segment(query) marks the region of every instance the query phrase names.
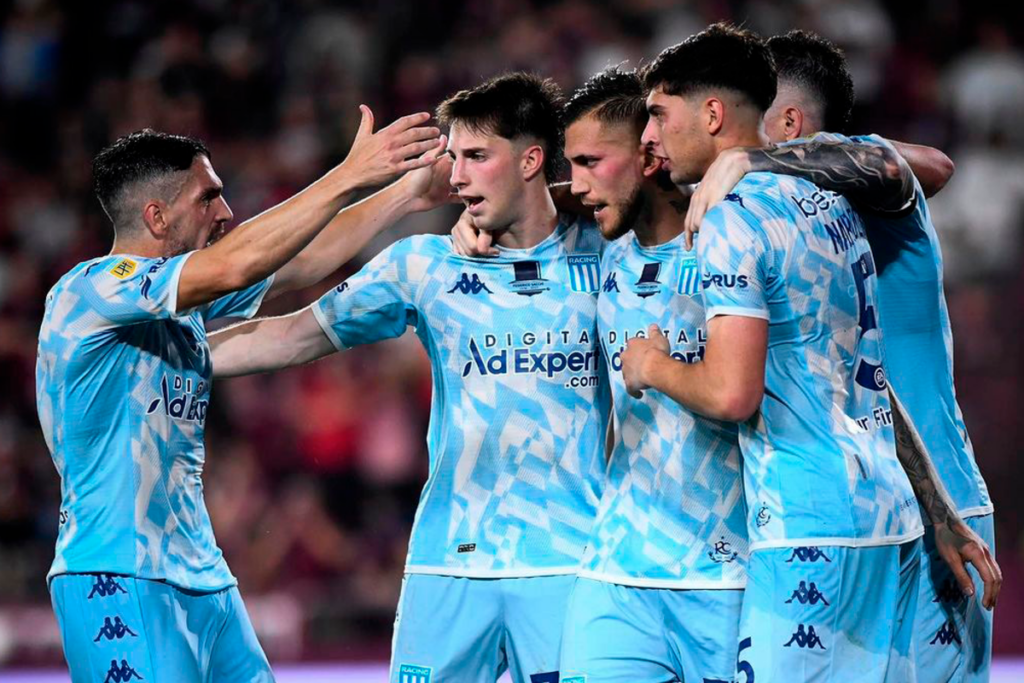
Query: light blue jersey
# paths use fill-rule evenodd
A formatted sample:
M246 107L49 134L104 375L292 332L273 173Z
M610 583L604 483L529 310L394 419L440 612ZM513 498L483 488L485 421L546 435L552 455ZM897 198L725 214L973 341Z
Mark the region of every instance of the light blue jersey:
M621 373L621 354L629 338L647 335L647 325L657 322L669 339L674 359L690 364L702 360L707 335L696 253L685 251L682 235L661 245L645 249L631 232L607 247L602 264L603 286L598 302L598 325L603 349L610 362L610 379L614 409L614 445L607 483L580 576L630 586L684 589L743 588L747 555L746 509L743 497L737 426L699 417L658 391L647 391L640 400L628 395Z
M915 178L915 202L909 214L890 217L867 211L861 214L878 271L878 289L888 377L918 430L948 491L962 517L990 514L994 510L986 485L981 475L955 393L953 366L953 336L943 288L943 262L941 248L922 189ZM890 145L876 135L857 139L870 143ZM844 139L839 136L829 135L832 139Z
M204 434L212 371L204 323L218 317L252 317L270 285L268 280L193 310L175 313L180 271L191 254L159 259L112 255L79 264L63 277L48 294L39 340L36 374L38 412L44 435L61 479L62 497L56 555L48 578L65 573L101 572L162 581L190 590L214 591L236 584L215 541L202 493L202 472L205 459Z
M774 547L826 545L855 547L901 543L922 535L921 517L909 482L896 457L877 308L875 267L861 221L845 199L798 178L761 173L748 174L725 200L707 212L698 246L707 316L730 315L763 318L770 323L764 397L758 413L740 426L751 550Z
M591 528L604 475L603 451L609 402L605 368L598 345L595 321L603 239L592 225L562 222L548 238L529 250L504 249L493 259L465 259L454 254L450 238L428 235L400 240L372 260L361 271L313 304L312 311L338 350L395 337L414 327L432 362L433 394L428 440L429 474L412 529L406 572L482 578L575 574Z

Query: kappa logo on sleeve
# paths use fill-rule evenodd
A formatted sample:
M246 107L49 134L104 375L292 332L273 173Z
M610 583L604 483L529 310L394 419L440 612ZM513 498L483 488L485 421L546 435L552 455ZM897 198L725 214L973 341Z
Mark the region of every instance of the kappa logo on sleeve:
M132 259L128 258L124 258L108 271L118 279L124 280L130 277L137 269L138 263Z

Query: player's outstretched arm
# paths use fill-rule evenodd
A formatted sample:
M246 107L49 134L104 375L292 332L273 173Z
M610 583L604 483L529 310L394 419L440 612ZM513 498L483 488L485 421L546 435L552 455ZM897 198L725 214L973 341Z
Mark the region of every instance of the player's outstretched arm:
M961 520L920 436L897 396L890 387L889 394L892 405L893 421L896 439L897 455L911 483L919 502L933 524L938 551L955 575L962 591L969 596L974 596L974 584L965 566L966 561L974 564L984 583L983 606L990 610L995 606L1002 581L1001 571L986 543Z
M668 340L656 325L650 325L647 338L631 338L621 356L623 377L629 394L639 398L647 388L660 391L688 409L709 418L739 423L750 418L759 408L764 392L764 379L768 342L768 323L765 319L740 316L717 316L708 321L708 339L703 362L690 364L671 359Z
M317 321L311 309L307 308L281 317L262 318L230 326L211 334L208 339L212 355L214 377L228 377L265 372L310 362L337 351Z
M348 156L343 162L298 194L244 223L214 244L193 254L183 266L178 287L177 310L182 311L201 305L265 279L306 247L338 212L352 191L382 184L397 174L435 163L435 158L423 153L438 146L440 131L436 128L423 126L430 114L422 113L405 117L376 133L372 133L373 117L368 107L362 106L362 121Z
M322 280L350 260L375 237L409 214L428 211L458 199L450 191L451 162L445 151L446 139L443 135L438 146L427 151L422 155L430 164L409 172L393 184L338 213L321 233L294 258L277 272L267 297L309 286Z
M921 185L922 190L926 198L930 198L943 189L955 172L955 166L952 160L940 150L931 147L889 140L889 142L906 161Z
M827 190L837 192L864 209L885 213L895 213L910 206L915 196L914 176L909 165L897 152L883 144L821 136L777 147L755 148L733 148L722 152L709 168L691 199L685 222L687 234L695 233L708 210L723 199L748 172L769 172L802 177Z

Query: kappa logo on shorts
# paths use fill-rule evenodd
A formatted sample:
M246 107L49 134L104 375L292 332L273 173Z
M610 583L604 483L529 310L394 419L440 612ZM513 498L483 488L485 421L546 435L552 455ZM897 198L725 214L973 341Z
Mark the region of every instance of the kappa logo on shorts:
M829 607L830 604L819 590L814 582L810 582L809 588L806 581L800 581L797 589L793 591L792 597L784 602L789 604L796 600L801 604L815 605L820 601Z
M121 639L128 635L137 638L137 634L130 629L126 624L124 624L119 616L115 616L112 623L110 617L104 618L104 623L93 642L99 642L102 637L106 637L109 640Z
M825 562L831 563L831 559L822 551L817 547L798 547L793 550L793 553L786 563L792 563L795 559L804 562L816 562L820 559L824 559Z
M127 590L113 579L111 575L96 575L96 580L87 598L91 600L96 595L103 597L107 597L120 592L127 594Z
M784 647L791 647L794 643L799 647L803 649L808 648L812 649L816 647L825 650L820 638L816 633L813 625L805 628L804 624L799 624L797 630L788 642L784 644Z
M116 264L108 271L117 278L123 280L127 279L134 273L137 268L137 262L129 258L124 258Z
M111 660L111 666L103 683L127 683L134 678L142 680L143 678L135 669L131 667L125 659L122 659L119 667L116 660Z
M958 645L962 645L962 641L958 633L955 623L952 621L947 621L939 630L930 642L931 645L939 644L944 646L954 642Z
M955 604L961 602L965 597L958 584L954 578L947 578L938 592L932 602L944 604Z
M431 683L432 677L432 668L422 666L406 664L402 664L399 669L399 674L398 683Z

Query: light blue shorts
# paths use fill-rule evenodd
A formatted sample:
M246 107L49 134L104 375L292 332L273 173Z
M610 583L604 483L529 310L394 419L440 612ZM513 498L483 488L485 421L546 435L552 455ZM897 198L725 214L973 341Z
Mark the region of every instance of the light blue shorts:
M54 577L50 584L51 599L61 633L64 651L72 681L129 683L140 680L152 683L197 683L231 681L274 681L273 676L236 587L210 593L187 591L166 583L105 574L67 574Z
M828 546L755 550L751 553L739 635L738 683L789 683L793 681L843 683L914 683L913 622L918 597L921 545L920 539L899 545L862 548Z
M984 587L979 575L970 564L968 568L976 588L975 596L969 599L964 596L951 572L935 548L933 528L927 525L921 562L922 570L915 626L915 645L919 683L980 683L989 681L992 641L992 613L980 606ZM965 522L995 551L993 515L968 518Z
M743 590L684 590L634 587L580 578L573 589L563 635L561 663L562 683L664 683L681 681L685 683L731 683L734 679L737 639Z
M407 574L404 580L396 620L390 676L391 683L493 683L507 669L515 683L558 683L559 647L569 594L575 577L571 575L546 577L481 579L415 574Z

